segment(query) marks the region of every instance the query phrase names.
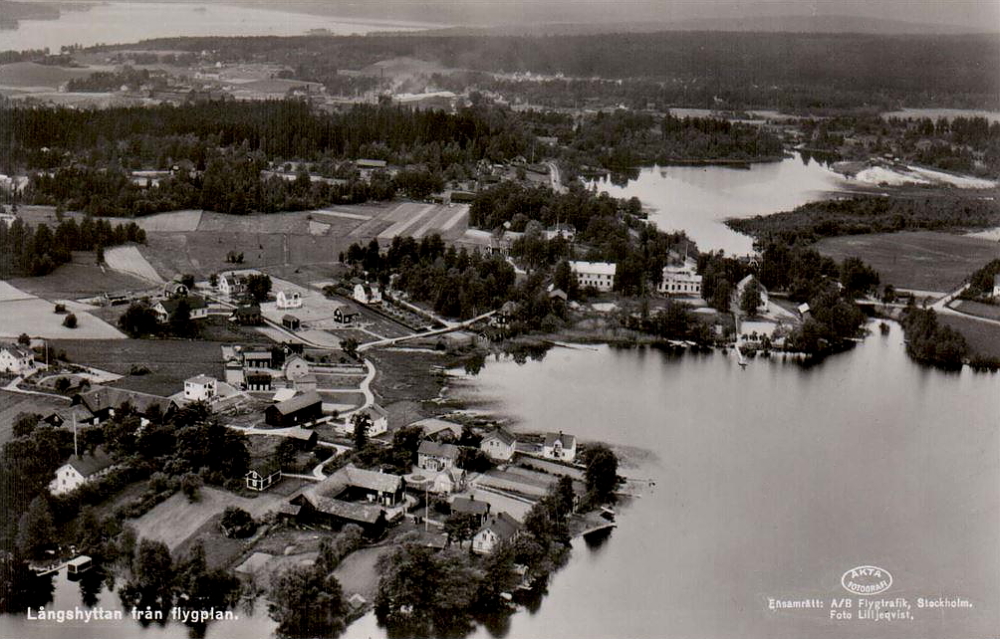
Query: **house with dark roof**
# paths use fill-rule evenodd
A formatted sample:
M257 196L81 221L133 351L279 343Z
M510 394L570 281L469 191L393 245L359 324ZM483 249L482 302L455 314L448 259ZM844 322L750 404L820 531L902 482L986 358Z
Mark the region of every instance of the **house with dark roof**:
M165 397L134 391L109 387L100 387L75 395L71 403L82 405L94 415L92 423L96 425L115 415L116 411L120 412L127 404L132 412L145 420L160 419L168 416L179 406L172 400Z
M56 477L49 483L49 492L54 495L61 495L71 492L77 488L106 474L114 467L114 463L110 456L102 449L98 448L90 454L74 455L56 471Z
M203 298L196 295L181 295L161 300L152 308L161 322L167 322L174 313L182 301L187 302L190 312L190 319L202 319L208 317L208 302Z
M461 450L455 445L424 440L420 444L418 451L418 466L422 469L430 471L439 472L445 471L453 468Z
M452 500L450 507L452 514L468 514L474 516L477 520L477 525L482 525L491 511L491 504L485 501L477 500L474 497L468 498L457 497Z
M316 420L323 416L322 409L322 399L314 390L285 401L269 406L265 409L265 421L268 425L278 427L285 427L298 425Z
M472 542L472 551L481 554L489 554L502 544L514 540L519 534L521 526L519 522L505 512L498 512L488 517L480 529L474 536Z
M567 462L574 462L576 454L576 441L574 436L565 434L560 431L559 433L547 433L542 447L542 454L544 458L560 460Z
M287 329L293 331L299 330L301 327L301 322L298 317L292 314L286 314L282 316L282 326Z
M282 472L278 460L272 456L267 458L250 460L249 471L245 474L246 487L251 490L258 491L264 491L282 478Z
M230 319L242 325L261 325L263 322L260 306L256 304L239 305L232 314Z
M252 372L246 374L244 379L246 388L249 391L270 391L272 388L272 377L270 373L264 372Z
M516 438L510 433L502 428L498 428L482 438L480 445L480 449L492 459L498 461L507 462L512 459L516 450Z
M54 427L60 427L66 424L72 424L74 420L78 424L93 424L94 416L86 407L81 404L77 404L65 409L61 409L53 412L43 417L42 421Z
M359 310L351 304L344 304L335 308L333 315L335 322L342 324L350 324L354 322L359 318L360 314Z

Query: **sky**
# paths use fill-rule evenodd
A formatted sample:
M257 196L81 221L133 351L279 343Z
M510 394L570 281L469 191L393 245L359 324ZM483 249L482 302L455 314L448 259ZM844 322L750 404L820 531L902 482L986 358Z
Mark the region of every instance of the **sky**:
M888 20L966 28L970 30L1000 32L1000 0L630 0L255 0L275 7L296 4L309 7L311 11L328 14L341 13L400 19L425 19L436 22L449 18L451 23L488 25L530 22L673 22L690 20L803 16L834 16Z

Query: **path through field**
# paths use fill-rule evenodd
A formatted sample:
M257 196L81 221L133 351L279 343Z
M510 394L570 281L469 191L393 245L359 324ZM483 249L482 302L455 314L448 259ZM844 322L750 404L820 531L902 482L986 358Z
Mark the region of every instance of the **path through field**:
M54 303L37 297L19 289L6 282L0 282L0 337L16 337L23 332L33 337L68 339L124 339L125 336L114 327L86 311L90 307L80 304L74 304L72 310L79 321L76 329L65 328L62 324L66 315L54 313Z

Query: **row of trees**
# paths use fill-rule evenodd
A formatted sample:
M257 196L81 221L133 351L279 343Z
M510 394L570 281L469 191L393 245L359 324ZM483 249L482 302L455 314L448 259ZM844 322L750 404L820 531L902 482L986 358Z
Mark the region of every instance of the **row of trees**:
M948 326L941 324L934 310L909 307L904 312L901 321L905 336L907 353L914 359L947 369L960 369L969 351L968 344L962 334Z
M112 225L106 220L95 219L87 215L79 223L72 218L62 220L54 230L45 224L31 225L18 218L9 225L0 222L0 276L5 278L25 275L38 276L49 273L59 266L72 260L72 251L88 251L97 249L101 254L103 247L118 245L127 242L146 243L146 232L134 223Z

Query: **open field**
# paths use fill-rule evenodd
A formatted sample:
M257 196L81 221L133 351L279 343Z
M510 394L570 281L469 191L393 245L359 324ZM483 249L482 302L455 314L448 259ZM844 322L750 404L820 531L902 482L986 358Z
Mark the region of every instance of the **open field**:
M44 416L56 410L64 409L69 407L69 401L61 401L57 399L38 395L30 395L0 390L0 446L12 439L12 429L14 421L20 413L36 413Z
M102 340L53 340L52 347L65 351L72 362L126 375L113 385L122 388L167 396L182 390L184 380L202 373L223 379L220 342L174 340L138 340L128 339L113 342ZM128 375L133 364L140 364L147 367L151 372L140 376Z
M161 284L165 281L144 257L137 246L130 245L110 248L105 251L105 262L108 268L118 272L133 276L157 284Z
M45 88L56 89L63 83L69 80L88 76L96 70L87 68L75 69L44 65L32 62L17 62L0 66L0 86L24 89Z
M0 337L15 337L25 332L33 337L40 337L53 339L96 340L121 339L125 336L112 326L87 312L86 307L81 305L73 310L78 320L78 328L70 329L62 326L64 315L54 313L54 304L29 294L6 282L0 282Z
M231 505L242 508L256 518L278 507L287 498L262 492L256 499L245 498L213 487L206 486L201 489L200 499L192 504L182 493L175 494L136 520L132 522L139 537L156 539L163 542L173 551L210 519Z
M1000 244L979 238L953 234L927 231L849 236L823 239L815 245L821 254L840 260L849 257L859 257L878 271L882 282L900 288L945 292L953 291L973 272L991 260L1000 257Z
M17 278L10 280L11 284L24 291L49 300L79 299L92 297L101 293L126 290L133 291L142 291L150 288L150 282L107 268L103 269L96 265L94 252L74 252L72 261L59 267L48 275L37 277Z
M152 215L134 219L135 223L147 232L172 232L195 231L199 228L202 216L202 211L196 210L183 210Z
M969 314L996 320L1000 320L1000 306L965 300L961 300L952 307L958 311Z
M943 313L939 313L938 318L940 322L960 332L967 340L973 355L979 355L996 358L1000 358L1000 326L988 322Z

